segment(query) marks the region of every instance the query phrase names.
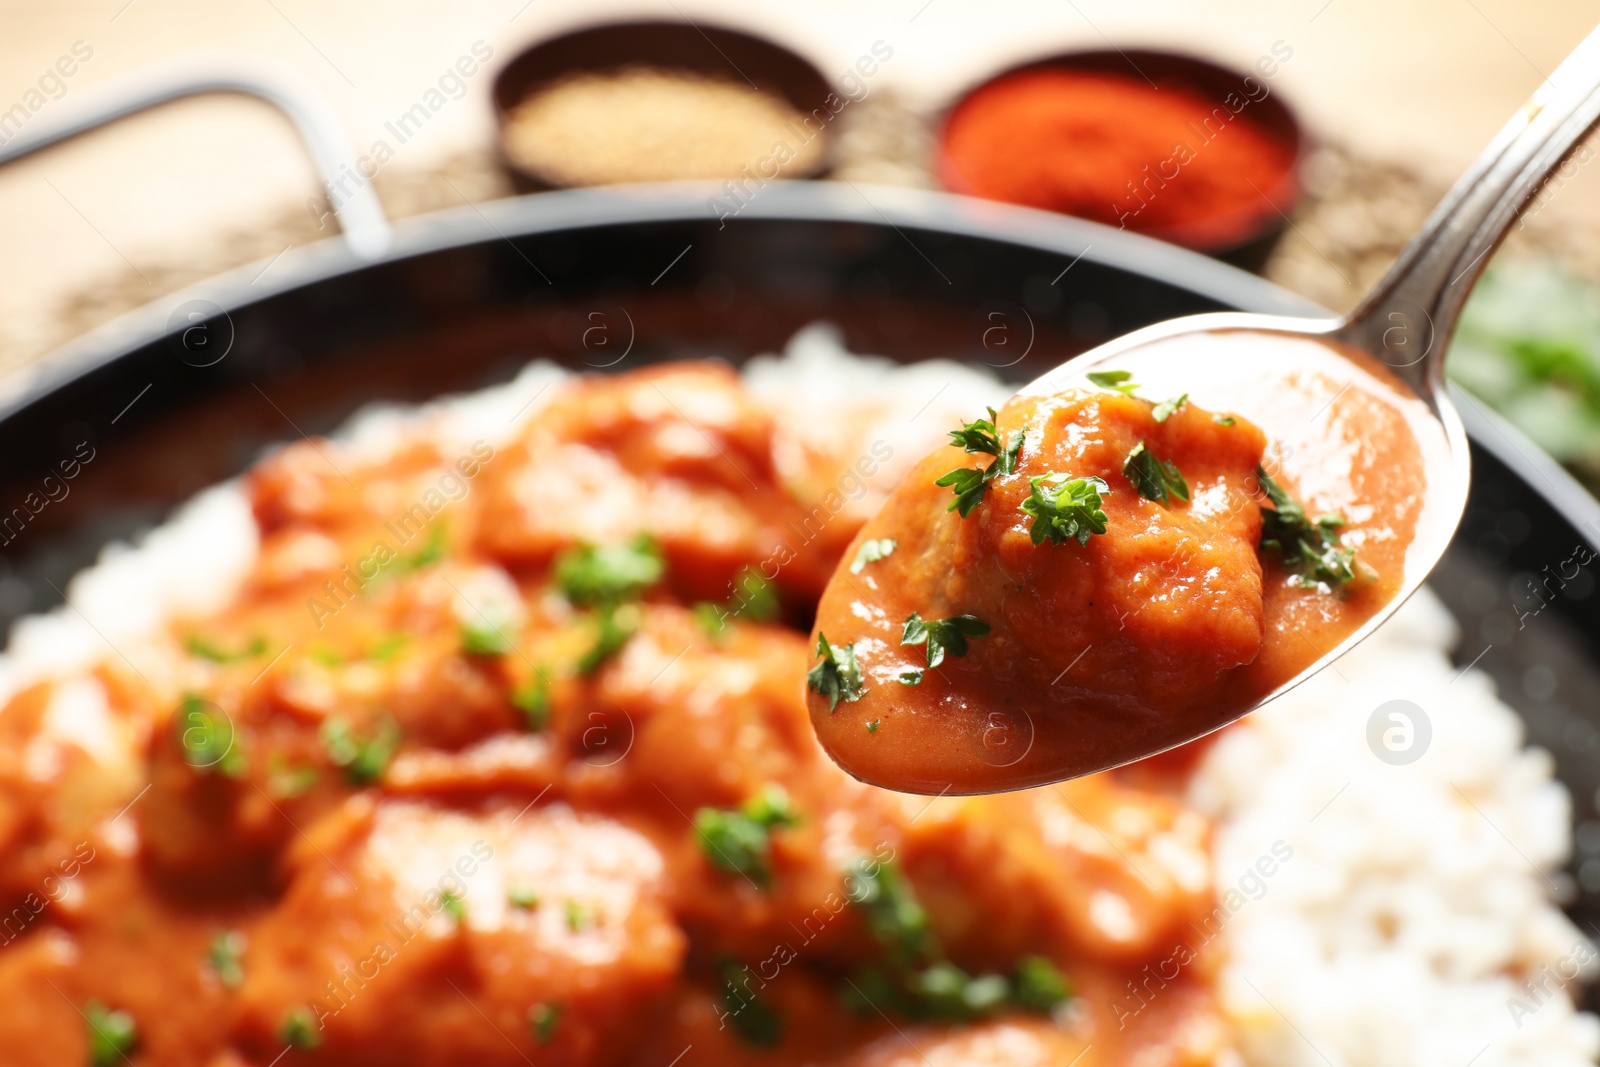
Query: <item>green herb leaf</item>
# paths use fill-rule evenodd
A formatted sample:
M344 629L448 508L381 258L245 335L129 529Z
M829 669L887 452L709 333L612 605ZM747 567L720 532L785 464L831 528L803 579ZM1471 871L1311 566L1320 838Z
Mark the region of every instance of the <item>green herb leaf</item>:
M852 905L862 913L870 934L889 954L891 961L897 964L912 963L929 956L935 949L928 916L911 887L894 865L861 858L847 869L847 895Z
M429 525L424 543L412 552L398 557L405 570L418 570L432 565L444 559L446 546L446 524L442 522Z
M575 933L580 932L594 925L595 917L593 911L574 899L566 899L564 903L564 914L565 922L569 930Z
M320 665L331 668L343 665L344 657L337 651L326 645L319 644L311 647L308 651L308 658Z
M866 724L866 729L869 734L875 734L878 730L881 724L881 720L875 719Z
M1156 422L1160 423L1165 421L1185 404L1189 396L1185 392L1178 397L1156 404L1152 411L1152 415Z
M549 1044L554 1037L562 1012L559 1005L540 1003L529 1009L529 1023L531 1032L536 1043L540 1045Z
M914 686L918 685L922 682L925 672L920 669L912 669L900 673L897 677L897 681L904 685L910 686Z
M538 907L542 899L540 894L536 891L528 888L512 888L508 893L508 900L512 906L522 910L533 910Z
M470 656L485 657L497 657L506 655L514 651L514 643L504 629L485 620L463 624L461 630L462 649Z
M219 933L209 944L206 960L210 968L224 987L235 990L243 983L242 955L246 946L246 938L240 930L230 930Z
M940 961L908 976L907 991L915 998L913 1013L919 1016L952 1023L966 1022L992 1012L1004 1004L1009 996L1009 982L1002 976L995 973L974 977L949 961Z
M258 636L237 651L228 651L197 634L191 634L185 640L185 648L192 656L221 664L226 664L258 656L264 653L266 649L265 639Z
M178 733L178 741L184 759L197 773L208 774L214 771L230 778L239 778L246 772L247 764L231 720L223 713L198 696L190 695L185 698L179 708L175 723Z
M539 732L547 727L549 715L549 684L547 676L541 671L537 671L512 693L511 702L523 715L525 729L530 732Z
M347 780L354 785L367 785L380 779L402 738L401 728L393 719L384 716L377 722L375 732L367 738L353 732L348 722L339 716L326 719L321 732L323 743L331 762L344 770Z
M615 606L607 604L601 606L594 614L597 625L597 633L593 644L580 658L577 664L578 673L584 675L592 674L623 648L637 631L642 621L637 606L626 604Z
M454 891L448 890L441 895L441 909L458 926L466 920L466 907L463 898Z
M1059 544L1074 540L1085 546L1092 535L1105 534L1108 519L1102 508L1102 495L1110 494L1106 483L1098 477L1071 479L1066 474L1051 473L1031 478L1031 495L1020 508L1035 518L1029 530L1033 544L1038 545L1047 539Z
M1014 473L1024 436L1023 430L1015 432L1003 448L993 421L996 417L994 409L988 408L990 419L967 423L962 430L948 432L953 444L962 446L966 452L989 454L996 457L985 469L961 468L951 471L935 480L935 485L951 488L957 499L946 510L957 510L963 519L980 503L989 482L999 475Z
M756 622L767 622L776 619L782 608L774 585L753 568L746 566L735 576L733 594L727 605L730 615Z
M957 499L946 510L957 510L963 519L981 502L988 483L985 471L974 468L959 468L949 472L935 480L934 485L951 488Z
M702 601L694 604L691 608L691 615L698 626L710 637L721 639L726 628L727 611L716 603Z
M1013 999L1020 1008L1041 1014L1050 1014L1061 1003L1072 995L1072 986L1051 961L1043 956L1027 956L1018 965L1014 984Z
M1144 442L1140 441L1125 459L1122 472L1142 497L1159 503L1166 508L1171 506L1171 496L1187 501L1190 495L1187 485L1176 465L1169 461L1159 459L1148 450Z
M1338 531L1344 524L1342 517L1330 513L1309 519L1303 507L1269 476L1263 468L1257 468L1257 479L1274 508L1261 508L1263 522L1260 541L1261 550L1278 552L1285 567L1292 572L1291 584L1316 587L1329 591L1346 588L1358 578L1369 576L1370 570L1358 562L1353 551L1341 546Z
M924 620L915 612L905 620L901 645L926 645L927 668L939 667L947 655L964 656L969 652L967 638L987 635L990 631L989 625L972 615L961 615L941 620Z
M737 1037L749 1045L764 1048L774 1047L781 1041L784 1021L777 1012L757 996L750 986L748 969L731 961L723 964L723 1000L727 1019Z
M1227 427L1233 427L1236 423L1235 419L1232 415L1213 414L1212 421L1217 424Z
M897 541L893 539L868 539L862 543L849 569L851 573L858 574L862 572L867 564L881 560L892 554L897 545Z
M303 1050L313 1050L321 1044L318 1020L306 1006L297 1006L286 1013L280 1026L279 1035L281 1040L293 1047Z
M87 1024L91 1067L109 1067L122 1063L138 1042L137 1026L132 1016L123 1011L111 1009L100 1001L91 999L83 1005L83 1014Z
M275 754L268 759L267 768L267 792L276 799L292 799L302 795L315 785L320 778L316 768L307 765L291 766L281 754Z
M995 423L997 416L995 410L991 407L986 409L990 417L965 424L962 429L948 432L953 445L962 446L967 453L981 453L999 456L1000 444Z
M396 577L434 565L442 560L446 553L446 524L442 521L429 523L422 545L409 552L395 555L380 569L380 575L386 577Z
M388 661L398 655L406 646L409 642L409 637L404 634L392 634L379 641L368 653L366 658L371 661L380 663Z
M747 566L738 573L731 585L731 595L723 605L702 601L691 608L696 621L710 636L717 637L724 635L729 619L742 618L755 622L772 621L780 615L781 607L775 586L752 567Z
M776 786L770 786L735 811L703 807L696 812L694 823L704 856L712 866L725 872L745 875L763 889L770 885L770 832L777 828L795 826L800 822L785 791Z
M1132 377L1131 372L1123 370L1114 370L1110 371L1093 371L1085 374L1089 381L1098 386L1128 395L1132 395L1140 386L1130 381Z
M807 687L829 700L830 713L836 710L839 701L858 702L865 692L853 645L831 646L825 635L819 632L816 653L821 659L807 674Z
M562 594L575 606L612 605L637 598L647 589L660 581L666 571L663 557L650 535L641 534L630 541L602 546L583 544L564 552L556 559L553 570L555 581Z
M857 972L844 996L848 1005L873 1014L887 1010L921 1020L960 1023L991 1016L1012 1008L1048 1014L1071 993L1068 983L1048 960L1034 955L1022 959L1013 978L994 973L971 975L947 959L931 931L929 917L908 882L893 865L862 858L847 870L846 896L862 914L870 934L886 953L883 963Z

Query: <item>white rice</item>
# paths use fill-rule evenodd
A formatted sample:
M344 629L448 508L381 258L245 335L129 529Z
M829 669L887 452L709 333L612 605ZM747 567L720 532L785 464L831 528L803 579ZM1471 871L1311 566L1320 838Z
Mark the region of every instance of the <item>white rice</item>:
M1255 879L1224 927L1230 953L1220 990L1247 1062L1278 1065L1400 1067L1592 1064L1600 1053L1600 1020L1575 1010L1558 979L1596 974L1596 950L1550 900L1570 847L1570 801L1547 752L1523 746L1523 723L1481 671L1458 672L1447 657L1457 638L1454 621L1425 589L1375 635L1324 672L1224 733L1191 782L1190 803L1218 820L1213 862L1219 892L1234 887L1279 840L1294 851L1271 877ZM1367 720L1379 706L1396 699L1413 701L1431 723L1432 740L1415 763L1391 766L1368 747Z
M1220 992L1244 1063L1276 1067L1489 1067L1506 1064L1577 1065L1600 1059L1600 1020L1575 1010L1558 977L1597 972L1596 950L1553 903L1554 881L1570 849L1569 799L1544 752L1523 747L1522 723L1480 671L1457 672L1449 662L1455 623L1426 590L1371 639L1322 674L1227 732L1203 761L1189 788L1191 805L1218 820L1213 859L1227 958ZM0 660L0 701L37 679L79 677L100 660L119 655L140 670L160 671L164 657L151 651L172 621L224 608L252 567L259 547L250 507L238 481L208 489L133 547L114 543L67 586L69 605L19 621ZM862 429L862 441L885 440L895 452L880 477L891 484L959 419L1008 395L992 376L952 362L901 365L848 354L832 328L814 325L793 337L784 354L758 357L743 372L756 394ZM449 452L481 439L496 445L559 390L566 372L541 361L502 386L409 409L377 405L354 416L333 447L354 459L382 456L402 441L430 435ZM61 688L46 729L126 773L134 759L94 683L80 680ZM1432 740L1422 757L1402 767L1381 761L1367 743L1368 718L1379 705L1396 698L1413 701L1431 723Z

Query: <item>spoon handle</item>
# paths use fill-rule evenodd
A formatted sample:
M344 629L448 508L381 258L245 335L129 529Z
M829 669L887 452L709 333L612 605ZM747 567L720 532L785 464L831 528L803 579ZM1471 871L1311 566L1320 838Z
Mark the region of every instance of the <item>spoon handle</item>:
M1600 119L1600 29L1594 30L1545 81L1529 103L1520 109L1436 208L1421 231L1370 295L1334 329L1334 336L1381 359L1426 399L1443 388L1445 355L1450 337L1465 300L1493 251L1553 173Z

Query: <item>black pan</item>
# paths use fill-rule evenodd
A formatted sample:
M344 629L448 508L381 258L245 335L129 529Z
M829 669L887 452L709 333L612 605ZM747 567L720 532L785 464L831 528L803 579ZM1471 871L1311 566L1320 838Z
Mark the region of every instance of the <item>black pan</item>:
M62 499L43 505L0 546L0 621L57 604L68 575L90 562L101 545L155 524L190 493L240 471L272 444L333 429L363 403L377 399L411 402L504 380L538 355L603 372L688 356L741 359L780 347L797 328L821 318L839 323L852 349L908 361L944 356L985 364L1018 383L1104 339L1166 317L1209 310L1316 313L1306 301L1225 265L1135 236L1066 218L938 194L804 183L763 188L737 217L718 219L699 186L547 193L429 216L401 227L388 254L366 261L335 240L288 254L259 279L260 265L161 301L79 341L0 397L0 505L19 508L76 449L93 448ZM1490 672L1527 721L1529 740L1553 751L1588 843L1600 848L1594 789L1600 784L1600 612L1592 566L1600 506L1552 461L1468 397L1459 398L1473 443L1473 488L1464 523L1433 584L1463 624L1460 658ZM1571 868L1569 908L1583 926L1597 916L1600 856L1580 854Z

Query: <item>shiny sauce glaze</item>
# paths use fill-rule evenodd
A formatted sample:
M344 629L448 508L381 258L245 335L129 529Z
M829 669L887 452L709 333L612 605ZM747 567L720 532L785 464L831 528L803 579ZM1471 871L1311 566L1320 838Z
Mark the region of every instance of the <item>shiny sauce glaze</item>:
M966 794L1041 785L1157 753L1233 720L1329 652L1389 602L1405 584L1411 546L1449 532L1425 511L1424 457L1446 443L1422 403L1377 362L1305 338L1222 331L1148 344L1096 371L1012 399L992 421L964 427L917 467L851 545L819 605L808 700L819 739L838 763L862 781L911 792Z
M816 416L775 413L719 365L683 364L557 385L509 439L444 446L418 439L377 457L328 442L291 445L257 465L246 481L261 549L234 601L76 677L33 684L0 707L0 1054L8 1067L63 1064L258 1067L276 1064L706 1067L710 1065L1188 1065L1214 1062L1229 1041L1212 987L1224 920L1209 877L1210 825L1176 800L1181 778L1101 774L1053 788L929 802L853 781L817 745L804 701L809 619L821 587L860 524L899 479L857 408L814 448ZM1249 464L1218 440L1217 478ZM832 488L865 481L870 490L846 506Z

